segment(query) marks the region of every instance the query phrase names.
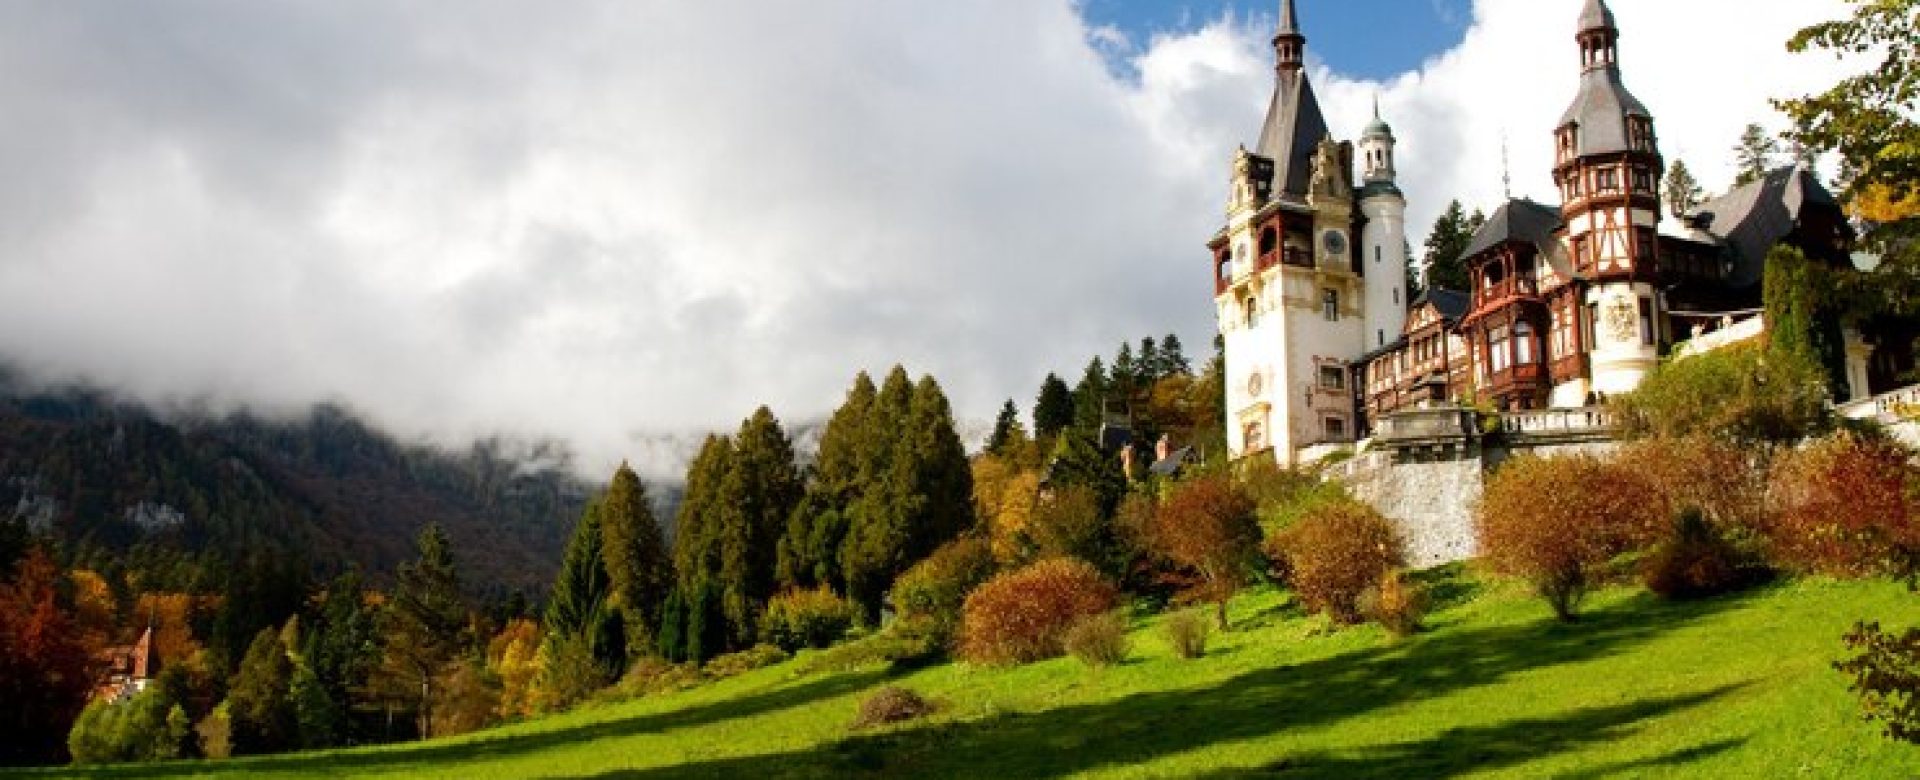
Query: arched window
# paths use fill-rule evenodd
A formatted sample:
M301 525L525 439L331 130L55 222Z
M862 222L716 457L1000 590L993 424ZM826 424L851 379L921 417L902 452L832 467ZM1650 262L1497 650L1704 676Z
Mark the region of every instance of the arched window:
M1243 301L1245 326L1250 329L1258 326L1259 319L1259 315L1256 298L1249 296Z

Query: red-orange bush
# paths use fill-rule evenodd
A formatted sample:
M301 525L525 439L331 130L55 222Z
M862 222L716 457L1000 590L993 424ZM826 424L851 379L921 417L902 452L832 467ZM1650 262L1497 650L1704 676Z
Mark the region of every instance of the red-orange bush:
M962 657L971 663L1000 665L1024 663L1058 656L1064 653L1063 637L1070 628L1084 618L1113 610L1120 599L1118 590L1091 565L1072 558L1056 558L1037 562L1024 568L1002 573L979 586L966 598L959 651Z
M1226 604L1256 573L1259 559L1260 530L1255 517L1255 501L1227 475L1210 475L1181 483L1158 508L1151 535L1155 551L1174 563L1195 573L1198 583L1190 595L1215 603L1218 626L1227 629Z
M1487 481L1476 521L1481 554L1496 571L1528 579L1561 620L1571 620L1597 569L1619 554L1652 543L1666 526L1670 511L1659 490L1638 471L1585 454L1549 458L1521 457L1508 462Z
M1354 501L1320 506L1280 533L1278 548L1283 552L1290 575L1289 583L1305 608L1326 614L1336 622L1351 624L1363 619L1358 602L1363 592L1378 585L1389 572L1405 564L1405 544L1395 526L1375 510Z
M1920 479L1906 452L1896 444L1842 432L1780 457L1771 475L1768 496L1773 512L1765 530L1770 553L1775 561L1790 568L1844 576L1862 576L1887 573L1911 577L1920 558L1920 500L1916 500Z

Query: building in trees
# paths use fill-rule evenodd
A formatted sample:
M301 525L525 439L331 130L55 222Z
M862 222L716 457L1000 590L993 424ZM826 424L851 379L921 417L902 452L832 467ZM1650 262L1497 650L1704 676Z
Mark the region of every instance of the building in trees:
M1509 199L1475 229L1465 249L1466 291L1433 290L1414 303L1410 316L1398 305L1401 195L1393 185L1393 136L1376 120L1359 141L1361 187L1342 190L1352 165L1347 146L1308 142L1328 136L1298 61L1301 38L1288 2L1276 40L1280 83L1259 151L1238 159L1228 226L1212 241L1219 322L1225 341L1229 452L1235 457L1268 452L1288 464L1316 446L1365 437L1380 417L1423 401L1478 399L1509 410L1590 406L1605 396L1631 391L1668 352L1704 349L1759 333L1765 260L1776 246L1791 245L1822 266L1849 271L1853 233L1835 199L1804 166L1774 169L1663 224L1662 180L1665 169L1652 112L1624 86L1617 21L1604 0L1585 0L1575 30L1580 75L1572 102L1555 129L1554 175L1561 205ZM1843 347L1848 362L1838 394L1858 397L1881 388L1868 371L1868 347L1852 334ZM1362 237L1349 248L1349 231Z
M117 702L128 700L146 688L159 671L159 659L155 651L153 629L148 626L133 644L110 647L100 653L102 677L92 697Z
M1270 451L1289 463L1297 449L1320 443L1350 441L1358 427L1347 366L1368 351L1383 347L1400 335L1406 311L1404 199L1395 182L1395 137L1378 115L1356 142L1334 142L1304 66L1305 41L1292 0L1285 0L1275 38L1276 82L1265 122L1254 150L1240 149L1234 161L1226 223L1210 241L1219 329L1225 341L1228 451L1232 458Z

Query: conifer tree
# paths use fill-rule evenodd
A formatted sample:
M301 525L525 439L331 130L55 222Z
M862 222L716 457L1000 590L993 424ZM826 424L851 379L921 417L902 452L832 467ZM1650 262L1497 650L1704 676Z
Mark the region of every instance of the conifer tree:
M732 468L733 442L727 437L710 434L690 465L683 500L676 517L674 552L675 571L680 589L690 593L700 581L717 576L719 571L719 536L726 499L722 484Z
M785 531L781 538L775 577L780 588L811 588L821 584L844 590L844 580L840 568L840 551L847 532L847 525L844 510L834 504L833 498L817 487L810 487L790 515Z
M1019 419L1018 410L1012 399L1007 399L996 418L995 425L986 443L986 451L995 454L1003 454L1009 444L1019 438L1024 438L1024 429Z
M1186 357L1183 353L1183 346L1177 334L1169 333L1160 341L1160 367L1158 378L1163 378L1176 375L1187 375L1191 373L1191 367Z
M284 645L276 630L269 628L260 630L249 645L228 695L227 705L232 724L232 745L234 754L257 754L281 751L294 746L297 733L297 720L288 696L293 670Z
M600 503L601 556L604 561L609 584L607 608L619 611L625 631L625 644L631 653L652 645L650 635L658 629L659 611L667 592L673 587L673 563L659 525L655 518L643 484L624 461L616 471Z
M895 365L884 380L864 423L860 458L859 481L869 486L885 478L893 462L902 428L906 424L910 409L913 384L903 366Z
M1032 413L1035 438L1043 441L1052 439L1074 422L1074 400L1070 389L1057 375L1049 373L1041 385Z
M1142 383L1144 375L1132 352L1132 348L1130 342L1122 342L1114 360L1110 381L1110 391L1113 398L1130 405L1133 393Z
M661 657L672 663L681 663L686 661L686 636L685 631L688 619L687 598L677 586L669 594L662 608L659 630L656 634L657 650Z
M1088 433L1096 433L1104 421L1106 400L1110 389L1110 383L1106 369L1101 359L1096 355L1088 364L1079 383L1073 390L1074 418L1073 426Z
M1148 336L1141 339L1137 360L1141 368L1140 373L1143 384L1150 384L1164 378L1167 374L1166 365L1162 359L1157 342L1154 337Z
M1774 158L1779 150L1778 142L1766 132L1759 123L1749 123L1743 130L1740 139L1733 148L1736 165L1735 188L1762 178L1774 164Z
M952 424L951 409L942 391L932 377L923 377L911 393L908 412L895 434L898 440L883 480L871 485L848 510L848 532L841 556L849 597L861 606L869 620L877 617L880 600L894 579L906 567L972 524L971 468Z
M353 710L354 692L365 683L379 663L379 632L374 611L365 604L363 584L358 572L350 571L336 578L327 585L312 629L306 632L301 654L303 668L309 671L313 679L308 683L318 689L301 691L308 699L295 703L302 712L302 742L304 747L334 746L358 735L372 736L372 724L355 719ZM322 726L315 721L329 713L334 714L333 741L317 746L307 737L324 732ZM328 701L323 705L310 697L323 696Z
M604 505L600 498L589 502L575 528L547 604L544 619L549 661L560 660L557 650L561 643L576 642L585 648L599 667L601 677L611 677L624 667L628 650L624 627L618 623L613 605L613 584L605 562Z
M866 417L878 393L870 377L863 371L857 375L842 404L829 419L823 431L816 460L816 480L828 496L837 504L854 499L853 491L860 479L860 466Z
M801 485L790 441L771 411L763 405L744 423L736 436L732 466L721 486L725 501L721 511L719 584L731 638L737 645L750 645L756 635L756 616L773 593L778 541L801 495Z
M1426 270L1424 288L1439 288L1459 291L1468 289L1469 275L1464 255L1472 240L1473 235L1484 222L1484 217L1477 212L1469 218L1458 200L1452 200L1436 222L1425 243Z
M467 610L459 590L458 574L447 537L437 524L429 524L417 538L418 560L400 564L393 593L385 615L386 659L383 668L396 694L402 691L415 707L418 732L423 738L431 736L432 711L439 695L436 684L441 673L466 645Z
M1663 199L1670 215L1676 219L1682 218L1700 204L1704 197L1701 188L1682 159L1676 159L1670 167L1664 183Z

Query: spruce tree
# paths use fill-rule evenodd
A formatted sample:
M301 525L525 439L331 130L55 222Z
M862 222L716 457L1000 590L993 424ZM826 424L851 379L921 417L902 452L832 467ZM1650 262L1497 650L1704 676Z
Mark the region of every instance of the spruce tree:
M1141 385L1144 373L1132 353L1132 345L1128 342L1122 342L1114 360L1110 381L1110 391L1113 398L1130 406L1133 392Z
M466 645L467 610L459 590L459 580L449 541L437 524L429 524L417 538L418 559L400 565L397 580L386 614L386 670L396 684L396 691L404 689L416 709L418 732L422 737L431 736L432 710L439 694L436 685L440 674Z
M1774 158L1779 150L1778 142L1766 133L1765 129L1758 123L1749 123L1743 130L1740 138L1734 147L1736 176L1733 185L1739 187L1763 177L1774 164Z
M926 556L939 546L966 531L974 523L971 466L954 426L950 403L935 379L927 374L916 384L906 433L909 438L908 456L901 459L911 476L917 512L911 525L908 558L913 562Z
M1143 384L1149 385L1165 377L1168 373L1157 343L1154 337L1148 336L1141 339L1137 360L1141 368L1140 373Z
M721 511L719 583L731 639L741 647L754 641L757 615L773 592L778 542L802 491L791 443L771 411L763 405L744 423L736 436L732 466L721 487L725 500Z
M552 650L562 642L582 642L601 670L601 677L610 677L624 668L628 648L623 634L618 642L612 641L614 614L612 580L605 563L602 501L597 499L587 505L572 535L545 611L545 631L549 640L549 659L558 658Z
M624 643L630 651L638 651L653 644L649 636L658 629L659 611L667 593L673 586L673 562L641 481L624 461L614 475L600 502L601 555L609 582L607 608L619 611L625 630Z
M229 692L227 704L232 726L232 750L235 755L277 752L294 747L297 734L296 715L288 697L293 669L277 630L266 628L257 633L249 645Z
M1183 346L1177 334L1169 333L1160 341L1160 365L1159 378L1177 375L1187 375L1191 373L1191 367L1183 352Z
M857 375L842 404L829 419L823 431L816 460L816 481L836 505L850 501L860 480L860 467L866 419L878 393L870 377L863 371Z
M1701 188L1684 162L1677 159L1671 165L1664 183L1663 199L1670 215L1676 219L1683 218L1702 202L1703 196Z
M1106 369L1100 357L1096 356L1088 363L1080 383L1073 389L1074 418L1073 427L1088 433L1097 433L1105 419L1105 404L1110 388L1110 383Z
M1012 399L1007 399L997 416L995 424L986 444L986 452L998 455L1003 454L1008 445L1016 439L1016 434L1023 438L1024 430L1020 422L1018 410Z
M1474 233L1484 221L1484 217L1468 218L1458 200L1452 200L1436 222L1425 243L1426 272L1423 286L1428 289L1438 288L1460 291L1469 289L1469 275L1464 254L1471 242Z
M1035 438L1039 440L1050 440L1073 423L1074 411L1074 401L1070 389L1057 375L1049 373L1043 381L1032 412Z
M690 465L683 500L676 516L675 539L673 548L678 587L689 594L700 581L717 576L719 571L719 536L722 520L719 516L727 501L722 484L732 468L733 442L727 437L710 434Z
M671 591L663 604L659 629L656 634L656 648L661 657L672 663L681 663L686 661L686 629L688 618L687 600L683 592L677 587Z

